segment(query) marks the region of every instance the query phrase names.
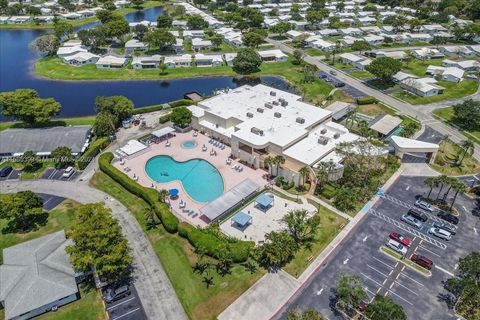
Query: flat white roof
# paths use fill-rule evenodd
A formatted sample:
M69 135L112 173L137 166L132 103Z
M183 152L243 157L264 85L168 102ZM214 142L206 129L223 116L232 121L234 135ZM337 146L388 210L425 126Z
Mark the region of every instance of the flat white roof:
M129 140L126 145L120 148L120 150L128 156L134 154L147 148L147 146L137 140Z

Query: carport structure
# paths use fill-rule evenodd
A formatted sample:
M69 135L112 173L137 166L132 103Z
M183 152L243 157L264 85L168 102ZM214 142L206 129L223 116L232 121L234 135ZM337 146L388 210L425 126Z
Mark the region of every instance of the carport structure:
M247 226L251 224L253 220L252 216L251 216L247 214L242 211L241 211L237 213L231 218L231 224L236 226L240 229L242 230L246 228Z
M263 211L267 211L274 202L274 198L266 194L262 194L256 198L254 202L255 204L255 206L257 206Z
M390 146L394 148L395 154L402 159L405 154L409 154L422 153L426 154L429 163L433 163L436 155L439 149L439 145L437 144L420 141L402 137L398 136L393 136L390 142Z

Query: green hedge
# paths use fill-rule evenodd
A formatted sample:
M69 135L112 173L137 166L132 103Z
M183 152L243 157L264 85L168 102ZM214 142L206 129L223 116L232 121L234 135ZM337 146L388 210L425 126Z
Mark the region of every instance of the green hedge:
M159 120L160 124L163 124L169 121L170 119L170 115L168 114L165 115L160 117Z
M108 146L109 142L109 141L108 137L102 137L97 139L93 142L91 144L82 156L77 160L77 164L80 170L82 170L86 168L90 162L100 151Z
M183 106L187 106L195 104L195 102L191 100L187 99L182 99L174 101L167 103L173 108Z
M362 97L357 99L357 104L362 105L368 104L372 104L376 102L376 98L372 96L367 96L369 97Z
M113 159L113 154L111 152L102 154L99 158L99 166L101 170L133 194L143 199L153 208L166 230L171 233L175 233L178 228L179 221L177 217L171 213L167 205L159 201L159 192L153 189L144 187L134 181L125 174L113 166L111 162Z
M133 114L142 114L156 111L163 110L163 109L162 105L155 105L151 106L143 107L133 109L132 115Z
M228 250L234 262L243 262L247 260L250 250L254 247L254 242L238 241L228 242L215 236L215 235L208 233L196 228L185 222L181 222L178 229L180 235L188 240L193 247L204 249L206 254L217 259L223 250Z

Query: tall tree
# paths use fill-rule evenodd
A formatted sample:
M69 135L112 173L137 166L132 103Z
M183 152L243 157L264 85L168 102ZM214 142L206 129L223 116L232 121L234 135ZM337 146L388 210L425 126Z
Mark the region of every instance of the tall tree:
M26 151L19 159L19 160L23 165L23 170L27 172L32 172L36 170L41 166L40 157L36 155L36 153L32 151Z
M55 55L60 45L60 42L56 36L52 34L48 34L41 36L36 39L35 40L33 44L34 49L41 54L49 56L51 56Z
M191 123L192 117L192 113L188 108L184 107L178 107L173 109L173 110L170 114L170 121L171 121L176 125L183 128L187 126Z
M0 196L0 218L3 219L9 220L7 228L9 232L14 232L21 229L24 232L28 231L32 228L35 228L39 217L44 214L43 209L43 200L31 191L21 191L14 194L8 194Z
M244 34L243 33L242 39L244 44L249 47L254 48L258 48L258 46L264 42L264 37L260 34L256 32L248 32Z
M480 130L480 101L475 101L470 99L463 102L464 103L457 104L453 106L454 114L454 118L453 120L465 129L471 131Z
M63 146L59 146L52 151L50 155L50 159L55 163L55 168L60 169L62 169L74 164L75 160L74 156L72 156L72 151L69 147Z
M300 169L299 168L299 172L301 179L301 185L304 186L310 174L310 167L306 166L305 166Z
M107 112L100 112L96 117L94 123L92 127L92 131L96 137L107 137L113 135L116 131L116 121L113 115Z
M250 74L259 71L259 68L262 63L262 59L256 51L250 48L246 48L239 51L237 55L233 60L233 69L236 73L241 74Z
M79 30L77 34L83 45L91 48L92 52L96 50L101 46L106 44L107 40L106 36L107 32L106 27L102 25L100 25L94 28L90 29Z
M308 309L302 312L301 310L297 309L291 309L293 310L289 310L287 318L287 320L324 320L324 318L317 310L313 309Z
M161 51L165 50L172 46L176 41L176 39L174 35L169 32L165 29L156 29L154 30L149 32L145 35L144 40L147 43L152 47L157 48Z
M361 302L368 297L365 290L365 286L361 278L355 275L344 275L340 277L337 283L336 290L339 300L349 307L358 308Z
M362 53L363 52L371 49L371 47L369 43L363 40L355 40L351 46L351 49L354 51L359 51L361 55Z
M195 15L190 15L187 19L187 27L192 30L204 29L208 28L209 25L208 24L200 15L194 14Z
M113 117L115 126L119 126L123 120L127 119L132 115L134 106L132 101L127 98L123 96L98 96L95 100L95 108L97 113L110 113Z
M374 59L371 64L366 67L366 70L378 77L382 82L387 83L392 81L392 77L399 71L401 70L402 64L401 62L395 59L388 57L379 57L381 58Z
M438 187L438 181L437 177L429 177L425 179L424 184L430 188L429 193L428 192L427 198L430 198L430 196L433 190L433 188Z
M279 173L279 169L281 168L281 165L285 163L285 158L281 155L276 155L273 160L276 167L276 173L277 177Z
M74 32L74 30L72 24L66 21L62 20L59 20L54 23L54 35L58 37L57 38L61 40Z
M460 164L463 164L464 158L465 158L467 154L472 155L474 151L475 147L475 144L470 140L466 139L466 140L461 141L460 146L463 150L463 152L460 160Z
M396 304L390 297L385 297L381 295L376 295L372 303L368 304L365 310L365 314L369 319L374 320L382 320L386 319L393 320L406 320L407 316L403 309L401 305Z
M173 18L168 15L165 14L165 15L158 16L157 21L157 28L162 28L167 29L172 27L173 19Z
M453 189L455 190L455 194L453 198L450 206L450 210L452 210L453 206L456 201L458 194L463 194L467 192L468 192L468 188L461 180L457 179L456 178L457 182L455 184L454 182Z
M265 237L266 240L264 244L260 246L255 249L255 256L257 257L259 264L268 269L276 270L280 268L290 261L294 257L297 248L294 240L287 232L281 232L273 231L266 234Z
M93 203L80 206L75 217L76 222L72 226L67 232L68 237L72 239L74 244L66 248L75 269L87 271L92 267L102 280L108 283L115 283L126 278L130 274L131 266L133 261L127 241L122 233L118 221L112 216L112 212L101 203Z
M320 215L316 214L311 215L307 210L303 209L289 211L280 221L285 227L285 231L291 235L299 249L301 246L310 247L314 241L320 224Z
M22 121L30 125L37 123L48 122L50 118L56 115L60 112L61 107L60 103L51 98L42 99L34 89L18 89L14 91L0 93L0 109L3 115L7 117L12 117L16 120Z

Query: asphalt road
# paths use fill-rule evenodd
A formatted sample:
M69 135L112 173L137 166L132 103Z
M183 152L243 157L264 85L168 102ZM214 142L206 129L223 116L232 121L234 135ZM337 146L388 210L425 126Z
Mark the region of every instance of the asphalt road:
M146 320L147 318L137 292L134 286L130 286L131 295L130 295L112 303L106 304L106 309L109 315L109 320Z
M409 227L400 221L400 217L413 205L416 196L427 196L429 189L423 185L424 177L407 177L403 176L391 187L385 195L358 225L347 240L329 258L279 312L274 319L286 319L288 310L295 307L302 309L314 308L330 319L341 319L340 315L335 309L335 286L341 274L356 274L363 279L370 301L376 293L390 296L393 300L402 305L409 319L457 319L453 312L450 296L443 287L443 282L454 275L457 266L458 259L473 251L478 249L478 232L480 232L480 219L470 214L476 202L465 196L458 196L456 207L460 212L457 234L448 242L435 238L427 233L427 225L419 231ZM393 231L401 233L414 240L408 252L407 257L416 252L429 257L434 263L431 276L427 277L399 263L378 249L388 240L388 234ZM433 214L428 223L437 218Z

